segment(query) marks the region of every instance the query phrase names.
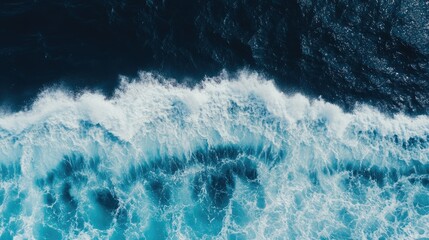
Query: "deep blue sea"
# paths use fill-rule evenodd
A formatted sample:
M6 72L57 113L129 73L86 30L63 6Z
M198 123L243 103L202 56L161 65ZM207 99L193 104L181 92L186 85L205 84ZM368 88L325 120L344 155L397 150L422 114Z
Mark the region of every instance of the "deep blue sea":
M281 1L233 0L161 1L5 0L0 2L0 239L429 239L429 3L423 0L323 1L319 0Z

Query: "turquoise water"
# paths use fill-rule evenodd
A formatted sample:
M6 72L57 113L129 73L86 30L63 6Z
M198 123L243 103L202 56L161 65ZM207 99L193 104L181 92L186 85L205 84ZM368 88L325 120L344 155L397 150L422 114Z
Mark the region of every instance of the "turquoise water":
M114 97L109 99L96 92L69 93L60 89L49 89L42 93L30 108L25 111L10 113L4 112L0 116L0 239L24 238L29 239L283 239L411 239L429 237L429 120L428 116L408 117L403 115L387 116L367 106L357 106L353 112L345 113L338 107L320 99L312 100L298 94L290 95L279 92L272 82L256 74L244 72L232 79L226 73L214 78L207 79L194 88L188 88L149 73L141 73L139 79L124 79Z

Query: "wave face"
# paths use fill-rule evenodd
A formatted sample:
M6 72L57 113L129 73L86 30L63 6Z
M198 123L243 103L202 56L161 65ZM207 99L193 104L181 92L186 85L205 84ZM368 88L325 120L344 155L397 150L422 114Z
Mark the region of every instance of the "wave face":
M325 239L370 238L415 239L429 235L429 122L428 116L410 117L399 115L388 117L369 107L359 105L353 113L344 113L339 107L320 100L310 100L300 94L288 96L277 90L273 83L254 73L244 72L233 78L224 73L215 78L206 79L195 88L188 88L149 73L141 73L139 79L123 79L121 86L110 100L98 93L85 92L76 96L63 90L49 90L42 93L29 110L15 113L3 113L0 118L0 239L10 239L13 235L20 238L117 239L129 238L230 239Z

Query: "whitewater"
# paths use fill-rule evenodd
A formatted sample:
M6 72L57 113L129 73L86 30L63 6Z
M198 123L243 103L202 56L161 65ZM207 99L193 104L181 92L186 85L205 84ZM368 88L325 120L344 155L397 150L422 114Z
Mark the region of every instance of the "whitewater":
M0 239L7 239L195 239L415 239L429 237L429 116L386 115L366 105L357 105L353 112L345 112L339 107L319 99L311 99L300 94L285 94L276 87L274 82L257 73L244 71L234 76L223 73L216 77L207 78L195 86L186 86L152 73L142 72L137 79L122 78L120 86L111 98L92 90L73 93L63 89L49 88L43 91L29 108L18 112L2 112L0 118Z

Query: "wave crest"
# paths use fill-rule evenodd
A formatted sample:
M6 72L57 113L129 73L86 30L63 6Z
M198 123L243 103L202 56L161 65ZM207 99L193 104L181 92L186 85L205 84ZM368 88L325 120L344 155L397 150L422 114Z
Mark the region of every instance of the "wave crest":
M145 72L137 79L123 78L120 87L110 99L97 92L84 92L74 95L63 90L47 90L41 94L29 110L0 115L0 161L2 177L0 191L0 236L19 235L25 238L50 236L73 238L82 237L120 238L125 237L245 238L306 237L310 238L417 237L427 234L425 227L429 222L429 158L429 120L427 116L410 117L400 114L389 117L365 105L357 106L353 112L345 113L337 106L319 99L311 100L300 94L288 95L279 91L271 81L256 73L242 72L233 78L224 73L214 78L208 78L193 88L180 85L154 74Z

